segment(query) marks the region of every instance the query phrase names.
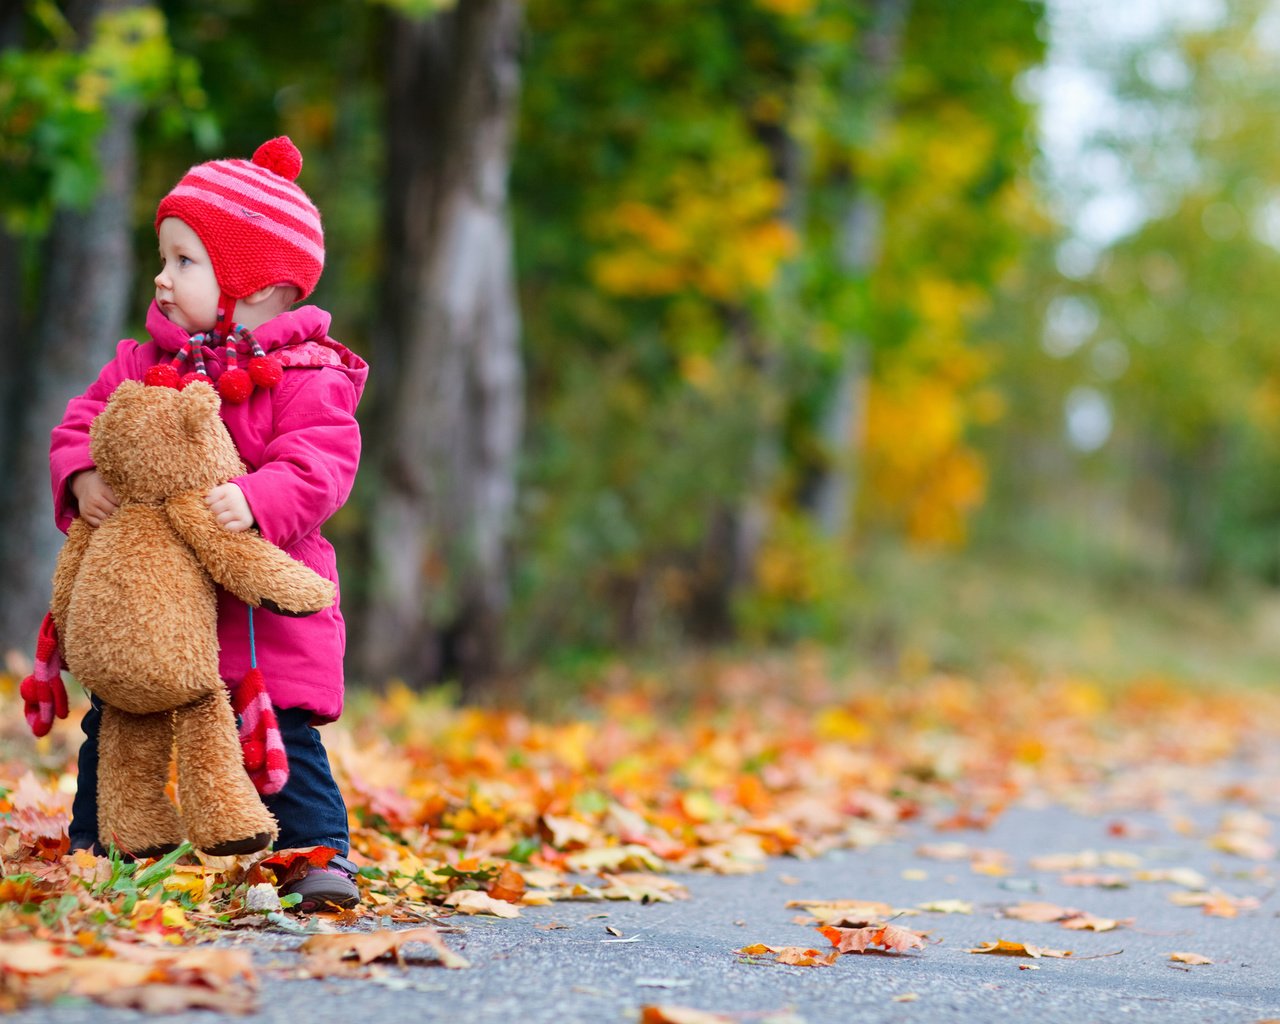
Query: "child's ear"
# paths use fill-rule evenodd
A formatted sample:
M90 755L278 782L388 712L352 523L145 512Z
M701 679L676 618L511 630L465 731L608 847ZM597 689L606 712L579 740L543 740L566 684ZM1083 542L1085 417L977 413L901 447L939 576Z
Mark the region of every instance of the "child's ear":
M271 304L276 305L283 309L293 305L297 300L299 292L295 286L288 284L278 283L266 286L237 301L251 305Z

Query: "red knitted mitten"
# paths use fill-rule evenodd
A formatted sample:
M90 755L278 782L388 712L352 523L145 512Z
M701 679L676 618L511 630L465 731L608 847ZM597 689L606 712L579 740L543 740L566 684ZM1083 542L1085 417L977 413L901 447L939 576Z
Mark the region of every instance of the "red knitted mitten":
M232 700L234 710L240 718L239 736L246 770L258 791L267 795L279 792L287 782L289 772L287 756L276 716L266 690L262 673L257 667L250 669L233 693Z
M62 660L59 652L57 630L51 615L46 612L38 634L34 671L20 683L20 694L24 701L24 714L33 733L38 737L46 735L50 731L55 718L66 718L68 714L68 698L61 676Z

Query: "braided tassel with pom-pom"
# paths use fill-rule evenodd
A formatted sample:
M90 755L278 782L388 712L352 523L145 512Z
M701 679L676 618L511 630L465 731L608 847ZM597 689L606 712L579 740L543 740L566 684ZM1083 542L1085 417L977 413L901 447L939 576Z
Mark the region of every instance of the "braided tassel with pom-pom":
M250 668L232 694L232 706L239 719L238 731L245 769L258 792L267 795L279 792L288 781L289 773L288 759L276 715L265 686L263 674L257 666L253 619L253 607L248 607Z
M21 681L20 694L24 702L24 715L33 734L38 737L46 735L51 729L54 719L68 717L68 698L60 673L62 666L57 629L51 614L46 612L39 631L33 672Z
M283 369L276 357L267 356L261 346L248 329L241 325L237 324L234 332L249 345L252 354L248 364L248 372L254 384L266 388L272 388L282 379Z
M226 344L226 366L217 383L217 390L224 401L233 404L241 404L247 399L253 390L255 383L248 372L238 367L238 355L234 336L228 336Z
M153 365L145 372L143 380L146 385L153 386L162 386L180 390L182 383L181 368L192 352L192 343L189 339L170 362Z
M192 336L188 345L193 366L191 371L182 376L179 387L183 388L195 381L202 381L211 385L213 383L207 373L202 350L203 343L210 339L204 332Z

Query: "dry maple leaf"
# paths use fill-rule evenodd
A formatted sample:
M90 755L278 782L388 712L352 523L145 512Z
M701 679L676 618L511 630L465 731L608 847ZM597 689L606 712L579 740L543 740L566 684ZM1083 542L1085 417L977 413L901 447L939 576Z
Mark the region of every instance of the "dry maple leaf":
M106 944L110 956L69 958L65 970L68 992L111 1006L136 1008L145 1012L176 1013L188 1009L209 1008L235 1013L247 1013L255 1009L258 979L247 951L208 948L186 949L161 949L114 941Z
M966 949L965 952L977 954L988 954L1018 956L1025 956L1035 958L1047 957L1052 958L1065 958L1073 956L1072 951L1065 951L1036 946L1028 944L1009 942L1003 940L987 941L975 948Z
M601 874L603 885L598 891L599 895L606 900L628 901L644 903L657 902L670 902L676 899L688 899L689 895L687 888L675 880L648 872L625 872L618 874Z
M1169 882L1191 890L1204 890L1208 888L1208 882L1204 875L1193 869L1185 867L1180 868L1140 870L1134 873L1135 880L1150 882Z
M368 933L346 933L313 935L301 944L298 950L322 965L327 962L335 963L354 956L362 966L389 953L400 959L403 946L410 943L420 943L433 948L443 966L450 968L465 968L470 966L467 960L448 948L438 930L429 926L398 930L383 929Z
M1174 962L1184 963L1191 965L1209 965L1214 964L1212 960L1199 954L1190 952L1174 952L1169 954L1169 959Z
M520 910L514 904L501 900L495 899L487 894L476 890L458 890L451 894L444 900L444 904L468 915L489 914L504 918L520 917Z
M1097 932L1109 931L1132 925L1134 919L1112 919L1099 917L1089 914L1082 914L1060 921L1061 927L1070 930L1089 930Z
M959 899L943 899L917 904L918 909L927 912L945 914L972 914L974 906L971 902Z
M488 887L488 894L495 899L515 903L522 902L526 889L526 883L524 877L509 864L504 864L497 877Z
M24 837L33 840L43 839L57 842L65 835L69 822L70 809L73 796L44 786L40 783L32 772L27 771L7 798L12 808L7 823Z
M1228 918L1237 917L1242 910L1255 910L1259 905L1258 900L1252 897L1243 897L1237 898L1219 890L1214 890L1209 892L1175 892L1169 894L1169 901L1179 906L1200 906L1206 915Z
M734 1018L727 1015L672 1005L646 1005L641 1008L641 1024L735 1024Z
M838 951L824 952L815 949L798 946L790 946L778 947L760 943L756 943L734 950L738 954L748 956L756 956L773 955L777 963L795 966L832 966L838 958Z
M905 952L912 949L924 948L926 934L889 924L880 924L857 928L825 927L818 929L836 948L839 953L864 953L871 947L878 947L890 952Z
M788 908L800 907L806 910L818 924L846 927L880 921L895 916L899 913L893 906L884 902L849 899L847 900L790 900L784 905Z

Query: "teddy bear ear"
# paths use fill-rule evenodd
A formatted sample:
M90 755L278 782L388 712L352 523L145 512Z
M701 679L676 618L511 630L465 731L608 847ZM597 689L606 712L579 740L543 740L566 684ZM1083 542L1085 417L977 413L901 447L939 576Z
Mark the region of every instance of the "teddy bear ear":
M220 404L218 396L211 386L201 381L194 381L186 386L179 394L182 404L182 417L184 429L190 438L197 438L203 434L211 420L216 419Z
M115 397L126 398L141 392L145 390L146 386L140 381L130 379L126 379L121 381L113 392L111 397Z

